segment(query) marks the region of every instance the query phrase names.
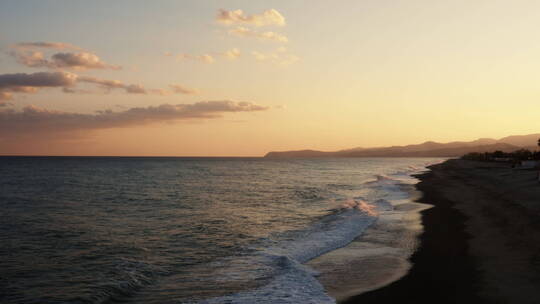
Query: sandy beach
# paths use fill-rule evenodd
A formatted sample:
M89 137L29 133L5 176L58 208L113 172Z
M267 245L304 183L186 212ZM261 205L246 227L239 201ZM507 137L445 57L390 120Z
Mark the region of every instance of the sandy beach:
M343 300L339 303L387 303L396 301L407 303L540 303L540 297L540 184L535 180L536 170L513 170L509 164L452 160L431 167L431 171L420 176L421 181L416 188L423 193L418 202L435 206L421 212L424 231L420 236L420 246L411 259L412 267L406 276L384 287Z

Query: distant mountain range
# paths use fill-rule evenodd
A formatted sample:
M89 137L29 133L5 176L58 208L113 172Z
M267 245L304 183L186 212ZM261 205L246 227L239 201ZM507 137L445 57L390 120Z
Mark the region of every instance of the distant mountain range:
M384 147L368 148L356 148L344 150L328 152L313 150L306 150L270 152L265 155L265 158L306 158L329 157L458 157L470 152L492 152L498 150L505 152L511 152L523 148L533 150L537 148L537 142L540 137L540 133L535 134L510 136L499 139L483 138L468 142L461 142L439 143L431 141L413 145Z

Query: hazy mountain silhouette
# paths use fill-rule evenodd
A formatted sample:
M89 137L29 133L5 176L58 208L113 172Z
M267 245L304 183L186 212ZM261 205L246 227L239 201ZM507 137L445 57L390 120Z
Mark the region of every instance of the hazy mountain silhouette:
M540 134L531 134L529 135L517 135L505 137L499 140L498 142L501 142L517 146L524 147L530 147L537 146L538 139L540 138Z
M368 148L355 148L337 151L328 152L313 150L306 150L270 152L265 155L266 158L291 158L332 157L449 157L460 156L470 152L492 152L496 150L500 150L506 152L511 152L523 148L535 148L540 137L540 133L527 135L510 136L499 139L483 138L468 142L460 142L440 143L429 141L423 143L403 146L399 146Z

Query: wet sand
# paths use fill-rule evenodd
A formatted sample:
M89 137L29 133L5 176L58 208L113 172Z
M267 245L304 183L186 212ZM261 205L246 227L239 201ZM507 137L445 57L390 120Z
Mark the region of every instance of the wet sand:
M394 206L394 210L379 213L379 219L360 236L345 247L332 251L310 261L306 264L320 273L316 278L323 284L327 293L338 301L342 301L355 295L379 288L397 280L407 274L411 266L408 259L418 246L418 236L422 231L420 211L431 206L406 200L404 202ZM419 195L416 190L412 195ZM412 184L410 190L414 190Z
M540 303L540 184L536 179L536 170L513 170L508 164L452 160L433 166L432 171L419 176L421 182L416 186L423 194L419 202L435 206L421 212L424 231L420 236L420 246L410 259L412 266L404 277L383 287L341 300L340 303L489 303ZM354 266L353 271L363 271Z

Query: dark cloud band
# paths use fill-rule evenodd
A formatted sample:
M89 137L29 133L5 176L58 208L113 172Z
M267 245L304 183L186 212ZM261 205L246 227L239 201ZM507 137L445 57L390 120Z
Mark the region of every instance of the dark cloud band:
M67 133L82 130L89 130L136 126L159 122L195 119L212 119L220 117L226 113L265 111L269 108L248 102L237 102L225 100L223 101L204 101L191 104L179 104L175 105L167 104L156 106L130 108L124 111L116 112L110 110L97 112L96 114L83 114L48 110L33 106L24 107L22 111L17 111L12 109L0 110L0 138L5 137L44 133Z

